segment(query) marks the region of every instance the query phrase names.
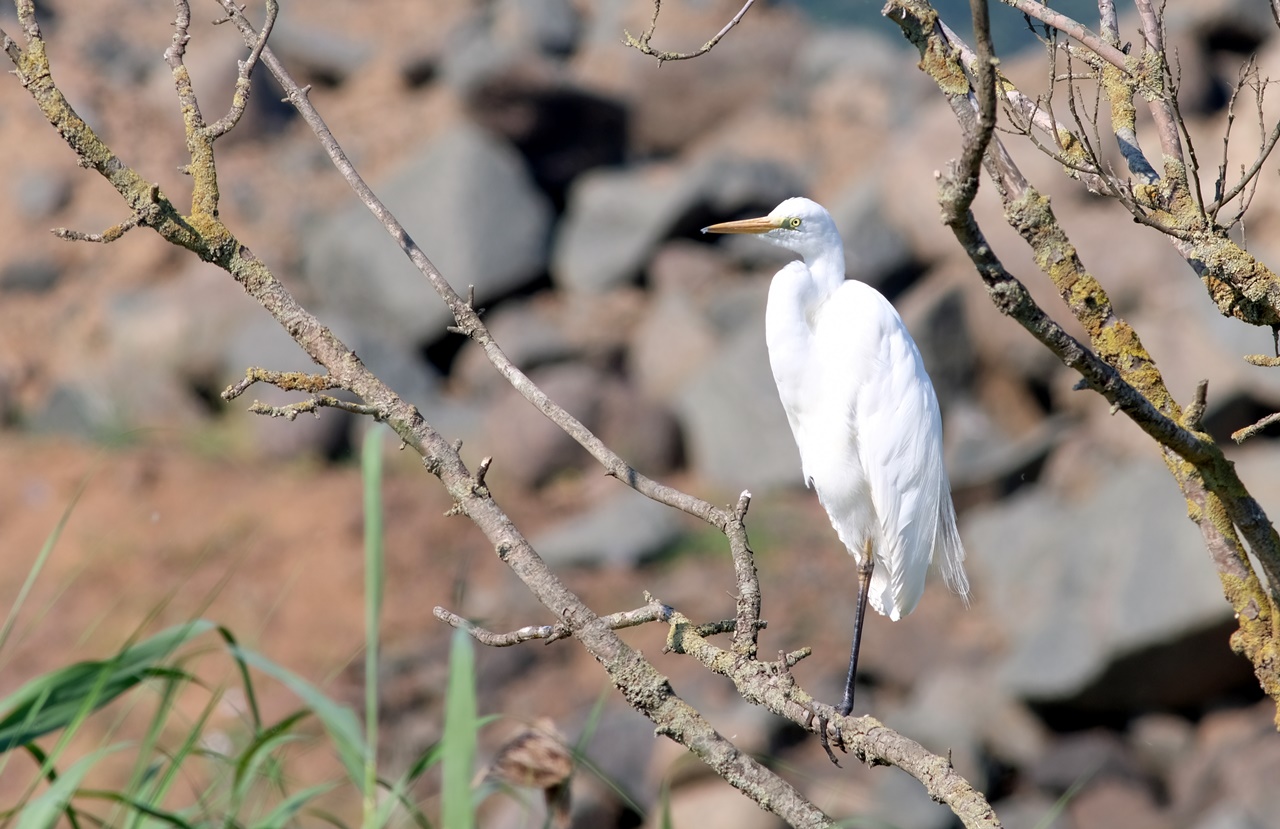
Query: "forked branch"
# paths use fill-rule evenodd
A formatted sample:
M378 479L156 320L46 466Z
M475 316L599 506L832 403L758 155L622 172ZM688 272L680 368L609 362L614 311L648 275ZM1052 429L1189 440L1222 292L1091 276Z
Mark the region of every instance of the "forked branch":
M1087 384L1135 422L1162 447L1167 465L1185 497L1241 626L1232 644L1252 661L1262 688L1280 704L1280 537L1212 438L1200 431L1199 420L1204 407L1203 390L1185 414L1174 399L1134 330L1116 315L1102 286L1085 268L1045 200L1022 177L986 124L997 96L994 74L983 71L992 61L989 36L980 25L969 96L961 94L955 84L960 57L952 50L931 6L915 0L891 0L885 11L921 50L923 68L933 76L951 104L965 136L961 161L939 180L939 192L945 220L974 265L996 307L1016 320L1067 365L1079 371ZM983 158L997 185L1008 222L1029 245L1038 265L1057 287L1068 308L1090 336L1088 347L1072 338L1035 303L1021 281L1012 276L996 256L971 211L978 160ZM1257 559L1264 577L1260 578L1245 549L1245 543ZM986 0L970 0L977 7Z
M648 28L637 37L624 30L623 43L645 55L657 58L659 65L667 61L688 60L702 56L712 50L730 30L738 24L756 0L747 0L739 10L722 29L696 51L687 53L659 50L654 49L651 44L651 40L655 33L660 12L662 0L653 0L653 12Z

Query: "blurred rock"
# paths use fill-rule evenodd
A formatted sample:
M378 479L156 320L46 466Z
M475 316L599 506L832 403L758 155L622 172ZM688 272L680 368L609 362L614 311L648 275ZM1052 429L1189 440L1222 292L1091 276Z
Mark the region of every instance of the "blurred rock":
M1067 813L1077 826L1086 826L1092 829L1164 829L1169 826L1166 816L1161 814L1153 793L1146 787L1129 781L1106 779L1085 787L1067 805Z
M648 26L650 9L632 5L604 3L594 11L575 64L579 74L611 95L628 102L632 112L630 145L633 155L643 158L671 156L685 148L752 104L768 105L786 77L810 25L795 9L780 5L758 6L751 11L752 25L737 27L733 33L735 49L716 49L702 57L656 70L654 59L617 45L625 30L637 36ZM653 47L694 52L723 26L742 7L722 0L696 4L666 4Z
M101 389L92 387L91 383L72 378L64 378L51 389L38 408L27 415L28 427L34 433L67 435L87 440L93 440L108 437L120 427L120 419L101 393Z
M566 192L573 179L591 167L622 164L626 149L627 112L623 103L577 83L559 60L573 50L579 33L579 14L568 0L512 1L498 2L461 23L447 40L441 64L444 81L456 91L474 121L511 141L528 161L531 174L559 210L564 205Z
M699 241L677 239L666 242L656 250L648 268L646 281L649 287L660 298L669 295L696 299L702 302L714 295L721 283L732 278L724 255L719 246Z
M566 56L574 50L581 34L582 23L580 14L572 0L497 0L492 9L494 35L509 42L525 44L545 54L556 56Z
M1066 702L1085 690L1114 661L1158 644L1196 641L1195 634L1231 618L1194 526L1186 522L1183 501L1163 466L1152 461L1137 461L1128 466L1106 469L1100 486L1077 501L1062 504L1052 493L1041 490L1020 492L999 505L969 512L964 536L973 562L969 572L979 593L990 597L989 608L1010 638L1010 652L1000 674L1011 692L1034 700ZM1182 649L1177 676L1155 676L1153 662L1143 686L1092 687L1090 706L1101 709L1187 704L1195 678L1195 694L1212 693L1213 678L1185 668L1209 657ZM1226 641L1201 646L1226 650ZM1142 676L1143 665L1132 665L1134 675Z
M75 359L73 368L60 373L54 389L41 408L30 416L37 429L95 438L146 425L172 428L175 423L196 424L210 415L209 396L222 389L217 374L219 355L227 348L241 320L261 318L271 322L243 292L221 280L211 278L212 266L198 265L156 285L114 295L105 303L92 348ZM245 365L232 374L242 377Z
M559 210L564 207L570 185L581 174L596 167L620 165L624 159L627 111L617 102L565 83L557 77L547 78L516 65L507 71L494 73L474 85L467 98L468 112L477 123L507 138L525 157L533 179Z
M954 497L967 506L1004 497L1024 486L1035 482L1046 459L1059 444L1071 424L1066 418L1056 417L1045 418L1031 433L1015 438L1005 433L986 409L967 399L961 398L950 403L944 411L944 434L947 451L946 465Z
M882 131L911 120L922 97L936 93L936 88L924 73L898 71L904 60L916 61L917 55L903 44L865 29L833 27L814 32L807 40L805 48L798 52L791 79L795 88L794 99L806 103L805 109L812 119L829 129L834 119L864 123Z
M54 169L46 170L27 170L14 183L11 189L17 208L24 218L34 221L47 219L67 205L70 199L72 191L71 181L63 171Z
M473 91L495 75L506 71L529 55L520 45L500 40L493 35L491 16L482 11L465 18L454 27L444 42L440 62L441 78L464 100L470 97Z
M546 75L557 72L554 64L544 58L562 58L571 53L576 46L581 29L579 12L569 0L497 0L477 10L453 27L445 41L442 66L444 80L466 99L498 75Z
M717 351L717 337L706 318L692 307L688 298L670 293L661 294L651 303L648 313L636 331L628 351L629 367L640 390L654 400L672 401L686 384Z
M369 60L374 51L370 44L356 39L349 34L332 28L303 24L287 15L281 15L271 33L269 46L296 77L304 78L298 82L311 82L333 87L343 83Z
M948 807L933 801L921 785L911 775L899 774L876 775L873 784L872 803L866 808L859 810L859 817L863 817L871 826L884 825L917 829L948 829L954 825L955 815Z
M1002 763L1014 767L1033 762L1049 744L1049 735L1028 709L1007 695L983 669L945 668L922 676L904 705L885 717L886 724L922 743L932 751L948 755L957 769L978 788L986 789L987 760L984 753L992 754Z
M567 360L580 354L559 318L558 309L549 302L516 300L504 303L492 312L484 314L484 320L494 340L511 362L527 374L544 366ZM487 394L506 384L506 380L495 369L482 348L468 343L455 361L450 375L457 385L468 394Z
M485 416L484 454L494 457L489 481L526 488L540 487L559 473L583 467L590 457L575 441L513 389L505 388L495 400ZM593 431L598 425L601 412L604 378L599 371L579 362L548 367L532 373L530 377L550 398Z
M215 383L224 379L211 377L225 365L224 355L240 324L260 317L268 321L257 304L235 286L227 283L225 273L212 266L201 263L189 266L175 277L159 284L116 295L107 306L103 324L104 350L113 361L143 366L149 371L161 370L189 382ZM247 364L228 369L227 382L233 382L241 377Z
M656 502L627 488L620 488L618 492L580 514L542 532L532 540L532 544L542 558L552 567L589 565L628 569L659 554L678 540L683 533L680 515L676 510Z
M1047 746L1047 750L1026 769L1034 785L1059 796L1077 786L1092 786L1108 780L1143 781L1143 775L1118 736L1107 730L1096 729L1089 731L1065 735Z
M1167 779L1181 758L1185 756L1195 737L1193 727L1186 719L1169 714L1152 713L1140 716L1130 724L1128 739L1130 751L1146 772L1157 779Z
M676 787L670 790L670 799L666 809L654 810L643 826L650 829L667 826L697 826L703 829L778 829L786 825L733 788L718 780L707 780Z
M752 278L736 280L725 285L706 302L706 316L722 338L735 335L744 328L751 328L763 332L763 323L772 274L762 275Z
M1020 792L992 803L1004 829L1070 829L1065 818L1057 808L1056 799L1029 792ZM1048 818L1052 813L1053 819Z
M553 246L551 274L559 287L573 291L602 291L638 279L660 241L669 237L693 234L706 224L749 208L758 210L760 205L772 206L800 189L794 176L781 165L728 158L712 158L688 167L661 165L633 170L592 172L581 178L570 191L567 211Z
M725 342L718 355L694 374L676 398L676 411L683 427L690 466L701 479L735 492L744 488L759 491L803 484L799 456L772 378L762 325L744 328Z
M681 174L677 167L638 171L590 173L581 178L570 191L566 214L558 229L552 253L552 274L557 285L567 290L602 291L638 278L653 249L680 217L676 214L687 206L687 196L680 187Z
M683 456L683 447L678 422L669 410L647 398L629 385L616 381L604 384L599 436L632 467L643 474L654 476L666 473L678 466Z
M1269 829L1266 824L1250 815L1246 809L1240 805L1223 802L1211 809L1197 822L1193 825L1194 829Z
M39 258L19 259L0 268L0 293L17 293L40 294L53 290L64 273L64 267L53 258Z
M1280 741L1276 740L1274 718L1276 710L1274 702L1264 701L1245 709L1227 709L1209 714L1201 721L1194 745L1181 757L1167 784L1175 815L1190 823L1192 817L1210 812L1217 806L1229 805L1238 820L1253 820L1264 826L1272 825L1275 814L1280 814L1280 791L1275 784L1280 771Z
M917 260L908 240L897 228L884 210L884 196L881 182L874 176L858 183L834 201L829 209L845 244L845 263L848 276L871 285L891 300L912 284L923 269L923 264Z
M552 213L544 196L535 189L517 154L509 146L478 128L462 125L438 137L413 160L399 170L380 191L381 197L456 290L465 295L469 284L475 286L477 303L489 302L536 279L545 269L547 235ZM348 315L356 325L378 330L390 341L413 345L440 337L452 319L447 307L363 205L355 205L326 219L306 233L303 273L323 303Z
M1185 78L1187 103L1183 104L1183 83L1179 83L1179 103L1184 112L1203 114L1216 112L1227 105L1233 88L1239 79L1235 71L1241 57L1255 54L1276 32L1276 25L1267 5L1246 0L1213 0L1168 10L1165 16L1168 49L1176 49L1181 70L1179 78Z
M126 88L135 87L145 82L153 70L162 66L162 62L156 59L153 53L135 39L131 39L112 29L105 29L95 33L88 45L87 56L109 82Z

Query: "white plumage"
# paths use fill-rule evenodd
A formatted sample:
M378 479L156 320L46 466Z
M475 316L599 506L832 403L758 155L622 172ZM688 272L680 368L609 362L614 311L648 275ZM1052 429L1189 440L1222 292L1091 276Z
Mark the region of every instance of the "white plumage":
M859 591L877 611L896 621L916 608L923 591L927 569L936 552L947 586L967 599L968 587L962 564L964 556L943 459L941 419L936 396L918 349L896 310L879 292L865 283L845 279L843 245L830 213L810 199L794 198L784 201L766 217L712 225L703 232L755 234L801 255L803 261L789 262L771 281L766 314L766 335L772 371L801 457L804 480L815 490L838 535L859 564L860 582L869 568L870 582ZM862 614L860 608L844 704L850 708Z

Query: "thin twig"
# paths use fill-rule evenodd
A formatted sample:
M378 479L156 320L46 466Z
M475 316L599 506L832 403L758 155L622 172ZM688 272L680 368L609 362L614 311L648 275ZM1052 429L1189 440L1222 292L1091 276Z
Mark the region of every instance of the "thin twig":
M1185 160L1177 124L1169 99L1173 93L1166 84L1167 68L1162 17L1157 11L1150 0L1134 0L1142 25L1145 44L1143 60L1149 66L1146 79L1150 84L1159 84L1158 88L1150 91L1147 95L1149 108L1156 126L1165 160L1165 175L1177 175L1182 185L1186 184ZM1177 167L1170 168L1171 163Z
M476 624L438 605L432 610L435 617L453 627L463 629L480 643L490 647L508 647L542 639L548 644L570 637L572 633L571 629L563 624L528 626L504 633L494 632ZM616 630L634 627L653 622L669 622L675 612L672 608L656 600L646 592L647 605L633 610L619 612L600 617L601 621ZM705 637L734 632L736 621L731 619L700 624L695 626L698 635ZM809 649L804 649L790 656L793 665L809 653ZM767 627L767 622L761 620L758 624L761 631Z
M283 372L254 367L246 369L245 377L222 392L220 396L225 401L230 402L256 383L265 383L287 391L293 391L314 394L338 388L345 388L339 379L330 374L315 375L302 372Z
M124 221L108 228L101 233L86 233L62 227L52 229L51 232L60 239L72 241L79 241L108 244L117 240L130 230L138 227L143 220L142 214L136 213Z
M1266 416L1250 426L1240 429L1232 433L1231 437L1237 444L1241 444L1246 440L1257 435L1269 426L1280 421L1280 411Z
M1266 136L1252 165L1245 171L1235 185L1221 195L1209 209L1210 216L1216 216L1221 207L1236 197L1259 173L1280 139L1280 121L1277 122ZM1256 64L1254 65L1255 81L1258 85L1258 106L1260 111L1263 83L1257 76ZM1224 157L1220 172L1220 178L1225 182L1226 150L1226 136L1224 136ZM1230 102L1234 103L1236 93L1234 91ZM1231 116L1229 110L1228 130Z
M1106 61L1121 70L1128 71L1126 55L1117 48L1109 44L1082 24L1062 14L1035 0L1001 0L1001 2L1013 7L1021 12L1061 31L1085 46Z
M278 0L265 0L266 10L266 18L260 34L247 59L239 63L237 77L230 108L224 116L207 128L210 139L216 139L227 133L237 125L246 110L251 90L251 76L275 24L279 10ZM231 19L229 17L215 22L224 22Z
M251 413L276 418L283 418L293 422L300 414L311 413L318 419L320 408L332 408L359 415L372 417L376 421L385 421L385 415L378 407L365 405L339 399L325 395L317 395L307 400L279 406L273 406L256 401L247 409Z
M667 61L675 61L693 59L705 54L715 47L725 35L741 21L756 0L747 0L730 21L715 35L695 52L686 53L674 52L653 49L650 42L655 32L662 0L653 0L654 10L648 28L637 38L624 29L624 44L658 60L659 65Z

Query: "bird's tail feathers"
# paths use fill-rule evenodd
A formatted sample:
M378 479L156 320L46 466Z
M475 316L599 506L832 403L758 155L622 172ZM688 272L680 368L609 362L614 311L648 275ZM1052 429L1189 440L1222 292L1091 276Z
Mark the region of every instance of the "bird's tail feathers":
M957 528L955 510L951 498L944 498L940 520L938 542L935 546L941 554L940 568L947 587L960 596L967 607L971 597L970 586L963 565L965 553Z

